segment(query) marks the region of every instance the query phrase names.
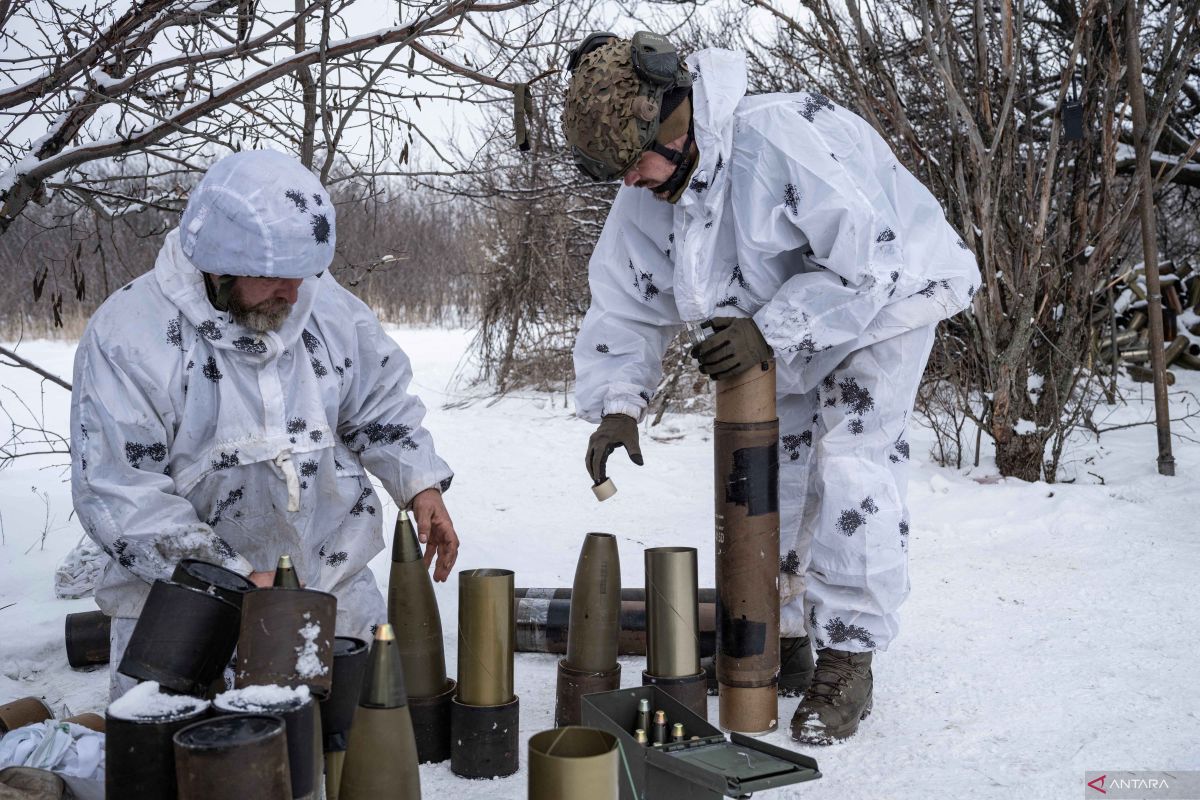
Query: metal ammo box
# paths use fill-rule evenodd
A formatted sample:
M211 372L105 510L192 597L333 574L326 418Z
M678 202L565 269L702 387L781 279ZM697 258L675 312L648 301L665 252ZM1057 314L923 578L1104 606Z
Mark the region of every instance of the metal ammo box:
M691 800L717 800L722 797L746 797L755 792L816 779L822 777L813 758L733 733L731 739L654 685L585 695L582 700L582 724L606 731L617 737L622 753L619 780L621 800L672 800L685 797ZM687 739L658 747L641 745L632 737L640 699L649 699L652 710L665 710L670 723L683 722Z

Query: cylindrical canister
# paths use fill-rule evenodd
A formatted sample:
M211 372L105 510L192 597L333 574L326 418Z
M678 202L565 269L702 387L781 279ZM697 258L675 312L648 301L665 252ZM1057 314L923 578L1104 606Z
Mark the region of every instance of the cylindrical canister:
M409 708L417 749L419 763L439 763L451 758L451 709L452 701L457 691L457 683L452 679L448 679L446 690L439 695L431 697L409 697Z
M339 800L374 800L385 797L400 800L420 800L420 781L417 753L404 685L403 668L393 630L389 623L378 625L366 671L345 758Z
M272 686L251 686L222 693L213 700L213 709L221 715L264 714L280 717L284 722L292 798L305 798L313 794L321 773L323 761L315 761L313 741L317 734L318 716L316 705L305 686L294 688Z
M237 686L273 684L287 686L306 685L319 699L327 696L332 685L333 643L335 636L336 598L331 594L313 590L270 587L256 589L244 595L241 623L243 634L239 642L235 680Z
M388 594L388 621L393 625L401 657L409 697L430 697L443 694L448 689L441 619L431 577L422 559L421 547L406 510L400 511L394 534Z
M539 732L530 738L528 748L529 783L527 797L531 800L616 800L619 796L618 774L619 746L615 736L595 728L572 726Z
M111 619L100 610L65 615L64 635L68 662L71 667L78 668L109 663L110 655Z
M514 572L502 569L473 569L459 573L459 595L458 702L473 706L498 706L509 703L514 697L514 677L515 617L513 600Z
M700 670L699 639L699 621L697 596L697 552L695 548L677 547L648 548L644 553L647 606L647 672L655 676L678 677L697 674Z
M516 620L516 652L542 652L564 655L567 651L567 643L570 626L570 599L544 599L527 597L514 599ZM646 620L646 604L640 600L623 600L620 609L620 629L618 635L618 655L647 655ZM715 651L715 603L700 602L697 611L700 630L700 657L712 656Z
M86 712L69 717L63 720L65 722L76 724L100 733L105 733L106 728L105 718L96 713Z
M559 727L578 726L582 718L582 699L584 695L617 690L620 686L621 665L616 663L611 669L598 672L574 669L567 662L567 658L559 660L556 687L555 725Z
M164 687L185 694L202 695L225 668L238 641L239 612L237 607L214 594L158 579L152 586L120 663L119 672L135 679L155 681Z
M479 706L463 704L457 697L452 701L451 712L452 740L451 771L460 777L475 779L489 779L511 775L519 769L519 698L514 696L510 702L492 706Z
M574 580L566 663L574 669L592 672L609 671L616 665L620 610L620 564L616 537L611 534L593 532L587 534L582 545Z
M361 639L350 637L335 637L333 653L333 670L330 694L319 703L325 752L340 752L346 749L348 736L359 700L363 676L369 657L369 650L366 642Z
M516 587L513 594L517 598L570 600L572 595L572 587ZM644 603L646 598L645 588L640 587L623 587L620 592L621 602L635 601ZM703 604L716 602L716 590L712 588L701 588L697 590L698 603Z
M172 575L173 582L213 594L232 603L240 609L244 594L256 588L255 584L246 577L221 566L197 559L188 559L179 561Z
M716 384L716 419L714 427L715 474L716 582L718 601L716 670L720 688L720 725L727 730L753 735L775 731L778 722L777 677L779 666L779 596L777 591L779 535L778 469L778 421L775 408L775 369L773 360L761 368L754 368Z
M108 707L105 724L105 770L106 798L137 798L141 800L177 800L176 766L172 738L177 731L207 716L209 709L208 701L193 698L160 694L156 683L148 682L135 687Z
M54 715L48 706L41 699L33 697L26 697L9 702L0 706L0 734L34 723L52 719Z
M293 796L289 773L285 723L277 716L261 714L219 716L189 725L174 735L174 745L179 788L178 800L287 800Z

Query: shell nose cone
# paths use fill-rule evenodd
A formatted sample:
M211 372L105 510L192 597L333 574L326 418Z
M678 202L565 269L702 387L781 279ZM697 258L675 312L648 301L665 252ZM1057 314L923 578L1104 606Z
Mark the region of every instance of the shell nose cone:
M422 552L415 528L407 510L401 510L396 522L393 544L392 561L404 563L420 560L422 556Z

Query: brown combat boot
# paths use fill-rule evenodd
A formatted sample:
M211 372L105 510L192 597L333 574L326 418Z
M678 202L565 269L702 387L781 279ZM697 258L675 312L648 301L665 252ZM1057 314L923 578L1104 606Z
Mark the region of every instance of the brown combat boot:
M810 638L804 635L803 637L785 637L780 639L780 670L778 678L778 691L781 696L788 697L800 696L808 690L814 674L814 663Z
M805 744L826 745L848 738L857 732L860 721L868 716L872 708L873 679L871 670L872 652L856 653L831 649L819 649L811 686L795 712L791 724L792 740Z

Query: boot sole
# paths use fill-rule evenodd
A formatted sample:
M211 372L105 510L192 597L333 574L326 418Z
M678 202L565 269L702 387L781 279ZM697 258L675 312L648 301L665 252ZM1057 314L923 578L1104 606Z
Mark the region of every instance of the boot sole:
M857 733L860 723L870 715L873 709L873 695L864 708L857 721L845 725L839 728L832 728L810 729L802 727L798 733L794 727L790 731L792 740L804 744L825 746L849 739Z

